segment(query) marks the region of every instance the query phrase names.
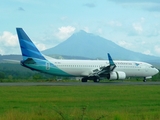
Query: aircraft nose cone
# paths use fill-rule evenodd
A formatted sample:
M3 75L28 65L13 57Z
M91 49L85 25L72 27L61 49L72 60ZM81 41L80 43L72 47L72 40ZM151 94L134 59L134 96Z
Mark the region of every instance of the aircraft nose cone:
M159 70L157 69L155 69L155 74L159 73Z

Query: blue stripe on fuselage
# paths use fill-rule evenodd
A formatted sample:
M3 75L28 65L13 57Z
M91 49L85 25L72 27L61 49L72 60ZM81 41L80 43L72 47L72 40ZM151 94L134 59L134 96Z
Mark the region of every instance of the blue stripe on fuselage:
M52 63L48 61L44 60L40 60L35 58L31 58L37 63L33 64L24 64L24 66L30 68L30 69L45 73L53 75L66 76L74 76L72 75L71 75L65 72L57 67ZM51 64L50 65L50 67L48 70L46 64L47 63ZM27 59L26 57L25 59Z

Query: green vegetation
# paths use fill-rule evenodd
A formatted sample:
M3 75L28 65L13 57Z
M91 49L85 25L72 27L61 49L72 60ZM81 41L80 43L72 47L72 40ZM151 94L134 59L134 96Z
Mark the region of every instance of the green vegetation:
M159 115L160 107L160 90L158 85L145 86L145 85L139 86L141 85L130 86L132 85L116 86L106 86L100 85L102 86L14 86L10 87L2 86L0 88L0 120L17 120L21 119L26 120L85 120L104 120L108 119L115 120L151 120L156 120L160 119L160 113ZM52 82L56 82L57 79L61 79L61 82L70 80L70 78L63 78L55 76L43 74L38 72L32 71L23 67L18 64L4 63L0 63L0 82L45 82L47 81ZM153 77L150 81L158 81L160 78L160 73ZM130 78L123 81L138 81L142 82L142 79L138 78L134 79Z
M0 82L25 82L40 81L41 83L42 79L44 81L49 81L54 80L54 81L56 80L56 76L49 75L42 73L38 73L40 72L33 71L20 65L20 64L4 63L0 63Z
M106 86L100 85L102 86L14 86L10 87L0 86L0 120L15 120L19 119L28 120L107 120L105 119L114 120L160 120L160 115L159 113L160 109L160 90L158 85L153 85L147 86L143 85L127 86L109 86L111 85Z

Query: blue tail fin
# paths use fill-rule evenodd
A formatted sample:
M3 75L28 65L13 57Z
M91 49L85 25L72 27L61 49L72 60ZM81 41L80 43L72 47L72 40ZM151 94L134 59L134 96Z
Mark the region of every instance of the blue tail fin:
M108 54L108 58L110 66L111 65L115 65L115 64L112 59L109 53Z
M110 71L113 71L114 70L116 66L111 57L109 53L108 54L108 58L110 66Z
M44 57L36 47L34 44L23 30L22 28L16 28L19 40L21 50L23 58L23 59L32 58L36 58L45 60L45 58Z

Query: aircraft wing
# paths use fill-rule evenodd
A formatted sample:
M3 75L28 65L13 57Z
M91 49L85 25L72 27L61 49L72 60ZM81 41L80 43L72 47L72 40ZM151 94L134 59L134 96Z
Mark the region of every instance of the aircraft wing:
M107 66L100 67L99 71L98 69L93 70L93 73L89 75L92 76L99 76L103 74L108 74L113 71L116 67L116 66L111 57L109 53L108 54L109 65Z

